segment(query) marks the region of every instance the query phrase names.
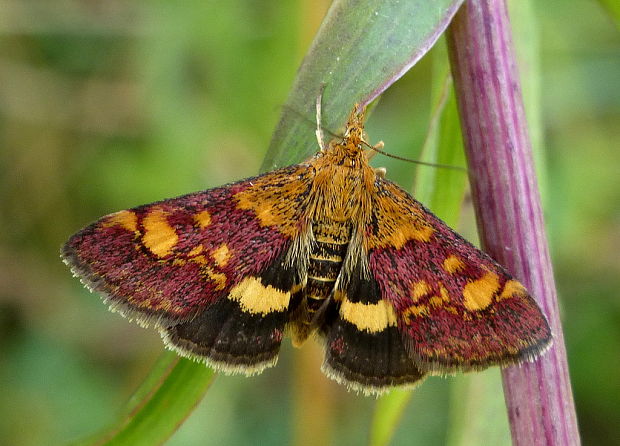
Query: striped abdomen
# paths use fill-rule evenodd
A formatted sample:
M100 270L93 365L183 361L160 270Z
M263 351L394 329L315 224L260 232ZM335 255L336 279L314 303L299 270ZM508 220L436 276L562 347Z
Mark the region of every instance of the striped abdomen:
M308 314L307 324L311 322L313 316L323 304L333 290L335 282L339 275L351 236L351 226L347 223L318 221L313 223L312 227L315 241L311 251L308 272L308 278L305 292Z

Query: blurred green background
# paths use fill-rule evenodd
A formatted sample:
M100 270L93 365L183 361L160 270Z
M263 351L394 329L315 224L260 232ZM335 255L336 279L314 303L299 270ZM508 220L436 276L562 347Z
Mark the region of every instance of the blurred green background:
M0 443L15 445L61 444L81 438L109 425L163 350L159 336L108 312L97 297L85 291L58 258L59 245L75 231L102 215L128 207L222 184L257 172L294 75L330 2L324 0L258 1L201 1L56 0L42 1L0 0L0 415ZM546 218L561 303L574 393L584 444L618 444L620 409L620 150L620 41L617 26L598 2L587 0L555 0L535 3L533 29L540 45L539 89L542 126ZM255 378L218 377L201 405L168 443L172 445L225 444L365 444L375 399L352 395L320 374L321 353L315 344L294 351L286 341L278 366ZM429 119L431 62L427 56L384 95L367 126L373 142L382 139L393 154L416 153L423 143ZM449 416L449 379L431 378L416 391L393 444L443 444ZM383 158L389 176L410 190L414 181L411 165ZM471 212L464 212L459 229L471 238L475 227Z

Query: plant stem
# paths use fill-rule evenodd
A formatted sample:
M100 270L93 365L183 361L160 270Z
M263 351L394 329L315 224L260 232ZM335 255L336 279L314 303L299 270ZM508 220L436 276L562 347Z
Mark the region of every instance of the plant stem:
M459 106L465 146L468 159L470 180L481 240L485 250L526 285L548 318L554 337L553 347L535 361L502 370L505 397L514 445L576 445L580 444L555 287L528 135L506 7L503 0L468 0L460 9L448 31L450 57Z

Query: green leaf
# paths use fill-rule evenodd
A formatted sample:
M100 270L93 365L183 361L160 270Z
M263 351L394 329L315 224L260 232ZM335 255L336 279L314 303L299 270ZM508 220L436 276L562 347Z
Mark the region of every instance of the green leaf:
M124 409L128 417L146 403L157 390L168 376L173 368L177 365L179 358L174 352L165 350L147 376L130 398Z
M129 400L123 411L123 415L115 425L104 431L75 443L74 446L98 445L151 445L164 443L184 421L201 399L215 378L213 371L205 366L180 357L175 353L166 351L157 361L149 374Z
M607 12L610 17L614 22L616 26L620 28L620 3L616 0L597 0L601 5Z
M513 40L518 62L519 77L530 139L538 181L538 187L544 205L548 193L546 174L547 170L544 151L543 110L541 96L541 86L542 82L540 52L540 27L535 11L534 5L531 0L510 0L508 4L511 26L513 33Z
M355 102L365 106L376 98L406 72L429 50L446 27L463 0L417 0L378 2L374 0L334 0L300 69L273 137L263 165L263 170L297 162L317 151L317 143L312 130L315 126L315 103L321 87L325 86L323 97L323 126L333 132L343 125Z
M402 418L404 411L412 397L412 390L407 390L396 389L379 398L376 404L372 422L369 445L372 446L384 446L388 445L392 438L399 422Z
M460 130L459 117L447 59L445 45L441 44L435 53L433 80L433 108L429 129L422 153L422 160L441 165L465 168L465 158ZM419 166L415 184L415 192L416 198L430 208L434 213L451 227L455 227L458 222L461 204L463 200L467 178L465 171L437 167Z
M166 351L158 360L151 370L149 374L129 400L119 421L114 425L103 432L75 443L74 446L99 445L151 445L164 443L176 430L193 410L211 384L215 376L214 372L203 364L196 363L180 357L172 351Z
M454 377L451 384L450 419L446 442L447 446L478 446L483 438L485 443L499 446L511 444L511 439L506 408L503 396L500 368L494 367L483 371Z
M179 358L175 367L169 371L167 375L162 374L159 378L166 378L157 389L142 405L132 404L137 411L131 415L119 431L105 444L114 445L131 445L135 446L161 444L172 435L201 399L214 379L214 372L203 364L196 363L184 358ZM151 378L155 378L152 373Z

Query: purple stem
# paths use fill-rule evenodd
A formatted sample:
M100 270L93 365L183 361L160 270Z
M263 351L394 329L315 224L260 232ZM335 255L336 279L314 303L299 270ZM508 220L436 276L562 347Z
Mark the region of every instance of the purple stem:
M452 70L458 99L465 146L469 162L469 174L481 240L485 250L526 285L548 318L554 338L553 346L535 361L503 369L503 385L514 445L576 445L580 443L554 281L527 129L506 6L503 0L467 0L459 11L448 30L448 38Z

